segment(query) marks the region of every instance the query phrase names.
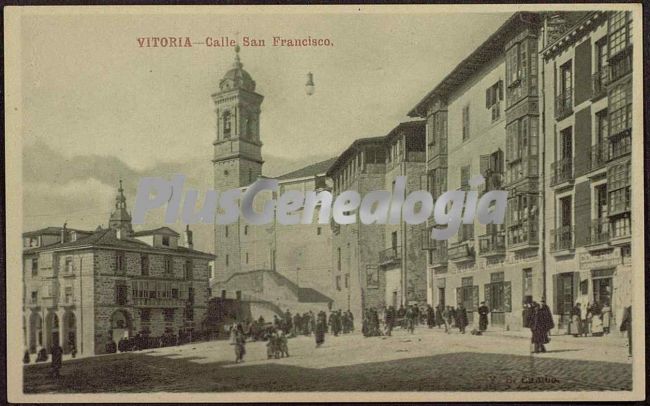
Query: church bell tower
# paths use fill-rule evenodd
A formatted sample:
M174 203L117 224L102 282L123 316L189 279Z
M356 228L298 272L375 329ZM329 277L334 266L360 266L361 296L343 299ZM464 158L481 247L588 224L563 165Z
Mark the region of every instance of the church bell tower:
M256 83L244 69L239 56L240 49L238 44L235 48L235 60L231 69L227 71L219 83L219 90L212 95L216 114L216 138L214 142L213 168L214 172L214 189L220 192L247 186L255 181L262 173L263 162L261 153L262 143L260 139L260 107L264 97L255 92ZM240 240L241 226L239 220L235 223L227 225L215 225L215 251L216 257L214 267L216 281L223 281L233 274L241 271L242 257Z

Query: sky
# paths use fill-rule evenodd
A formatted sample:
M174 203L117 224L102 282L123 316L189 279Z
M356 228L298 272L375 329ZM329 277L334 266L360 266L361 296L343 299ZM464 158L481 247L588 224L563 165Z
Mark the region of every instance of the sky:
M187 175L186 187L208 190L213 182L211 162L216 120L211 96L218 88L219 80L234 62L233 48L209 48L198 44L190 48L139 48L137 38L157 36L189 37L196 42L204 42L206 37L265 38L267 47L243 47L239 57L257 84L256 91L264 96L260 121L265 175L274 176L338 155L357 138L384 135L407 117L408 111L509 17L511 13L381 14L191 14L63 14L51 15L29 15L22 18L21 57L24 230L67 224L70 228L91 229L107 224L119 178L124 179L128 205L132 209L138 182L142 176L164 176L180 173ZM329 38L335 46L311 48L271 47L272 36L287 38ZM195 226L195 248L212 252L211 226ZM162 210L148 215L144 229L161 225ZM316 91L312 96L305 95L307 72L313 72Z

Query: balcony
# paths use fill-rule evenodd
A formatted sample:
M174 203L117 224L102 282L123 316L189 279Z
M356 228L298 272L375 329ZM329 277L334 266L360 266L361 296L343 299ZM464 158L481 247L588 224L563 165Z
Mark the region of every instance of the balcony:
M185 307L186 303L186 300L175 298L133 298L133 306L137 307L152 308L170 308Z
M470 241L464 241L456 243L450 245L448 251L447 255L449 260L455 262L460 262L471 261L475 260L475 253L474 249L471 245Z
M507 241L508 247L507 245L508 250L514 252L532 249L537 249L539 244L538 227L538 221L536 216L528 221L521 221L517 223L508 224Z
M484 257L488 257L499 256L505 255L505 250L506 244L505 233L498 233L494 234L486 234L479 237L479 242L480 256Z
M443 273L446 269L448 262L448 249L446 245L440 246L430 250L431 259L430 264L435 271L435 273Z
M401 258L401 246L394 246L379 252L379 265L386 265L400 262Z
M609 152L607 143L602 142L592 146L591 150L590 159L589 171L591 172L604 167L608 160L609 156L608 152Z
M592 75L592 100L596 100L601 98L607 95L608 73L608 69L604 69L596 72Z
M563 226L558 228L551 231L551 252L560 255L566 254L570 251L574 250L575 246L574 233L574 226Z
M610 237L609 230L609 219L594 219L591 223L588 244L593 249L601 249L604 245L608 245Z
M555 186L565 182L569 182L573 181L574 177L573 168L573 157L567 157L555 162L551 163L551 186Z
M566 117L572 113L572 89L570 88L564 92L557 95L555 101L555 116L556 120L560 120Z

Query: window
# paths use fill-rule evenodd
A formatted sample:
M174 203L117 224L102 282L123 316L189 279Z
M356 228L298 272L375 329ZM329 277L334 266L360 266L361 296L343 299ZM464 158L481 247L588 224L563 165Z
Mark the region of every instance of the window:
M601 73L606 72L607 66L607 39L603 38L595 43L595 55L596 61L595 59L596 64L595 69L597 73Z
M227 226L226 225L224 230L225 234L225 237L228 238L229 234L229 227Z
M463 107L462 114L462 137L463 141L469 139L470 135L470 129L469 124L470 116L469 105L467 105Z
M317 227L317 235L321 235L322 234L322 230L321 227Z
M171 291L171 298L174 299L178 299L179 297L179 292L178 288L172 288Z
M609 113L610 137L615 136L624 131L632 127L632 81L615 86L609 96Z
M195 297L194 294L194 289L193 287L189 287L188 290L188 301L190 304L194 304Z
M37 276L38 274L38 258L32 258L31 263L31 272L32 276Z
M140 260L141 270L141 275L144 276L148 276L149 274L149 258L147 254L141 254Z
M570 98L572 89L572 61L568 61L568 62L560 66L560 73L558 95L561 96L565 96Z
M229 254L226 254L225 257L225 265L228 266L229 266Z
M602 144L606 141L608 132L608 112L606 108L596 113L596 144Z
M485 179L485 191L498 190L500 186L504 168L503 161L504 161L503 152L500 148L498 150L490 154L480 156L480 173Z
M244 228L244 235L248 235L248 225L245 225Z
M538 118L525 116L520 119L512 122L506 128L506 183L511 184L527 177L538 176L538 138Z
M336 277L336 288L339 292L341 289L341 277L342 276L338 275Z
M394 250L398 245L398 236L397 231L393 231L391 234L391 246Z
M467 165L460 168L460 186L461 190L469 190L470 167L470 166L471 165Z
M503 83L500 79L499 81L487 89L486 90L486 108L491 111L491 121L494 122L500 119L500 101L503 100Z
M68 304L72 304L73 300L73 289L71 286L67 286L64 291L65 299L65 303Z
M231 134L231 114L229 111L225 111L222 116L223 124L223 132L224 138L230 138Z
M559 219L561 227L570 227L572 224L572 196L568 196L560 199L560 217Z
M573 148L572 126L564 129L560 132L560 136L559 151L560 160L568 160L572 159L573 155Z
M164 269L166 274L172 274L173 270L173 265L172 258L169 256L165 256L164 259Z
M537 209L538 195L530 193L516 193L508 197L507 216L508 244L513 245L524 243L536 243L538 238L538 225L537 220L538 216Z
M339 246L337 249L337 270L339 270L340 272L342 263L341 249Z
M632 21L630 12L620 11L611 14L609 18L608 31L609 57L611 58L632 44Z
M245 254L245 263L248 264L249 262L249 255L247 251Z
M596 212L596 219L603 219L607 217L607 185L603 184L595 187L596 207L595 206Z
M242 298L242 292L240 291L236 291L236 298L237 300L241 300Z
M186 280L192 280L193 278L193 264L192 260L189 259L185 261L184 268L184 275Z
M164 317L164 321L169 323L174 321L174 310L176 309L170 308L165 308L164 310L163 308Z
M345 275L344 284L345 288L348 288L349 286L349 281L350 275L348 274Z
M141 323L142 322L149 322L151 318L151 310L149 309L141 309L140 314Z
M38 300L38 291L32 291L31 294L31 304L37 304Z
M630 161L608 167L608 177L609 213L610 215L624 213L630 211L631 195L630 187L631 181L630 177L631 173Z
M116 304L119 305L126 305L127 301L127 288L126 284L122 283L117 283L115 287L116 291Z
M125 273L126 269L125 253L123 252L118 251L115 256L116 260L116 272L119 273Z
M65 271L67 274L71 274L74 272L73 259L71 256L69 256L65 258Z
M162 245L167 246L171 245L170 244L170 237L168 236L162 236Z

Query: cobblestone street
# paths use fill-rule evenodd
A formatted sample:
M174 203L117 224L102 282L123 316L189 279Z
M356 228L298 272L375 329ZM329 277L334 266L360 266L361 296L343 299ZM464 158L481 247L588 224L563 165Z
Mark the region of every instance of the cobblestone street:
M327 335L324 347L315 350L312 337L300 337L289 340L290 358L267 360L265 342L249 342L244 364L234 364L233 348L225 340L65 361L62 370L62 376L58 381L49 376L49 364L30 365L25 368L25 393L62 392L139 392L154 391L187 392L244 391L493 391L630 390L632 386L632 369L623 336L574 338L570 336L553 336L546 354L529 355L529 339L522 333L489 332L483 336L461 335L456 331L448 335L442 330L421 327L412 335L397 329L392 337L363 338L359 333L336 337Z

